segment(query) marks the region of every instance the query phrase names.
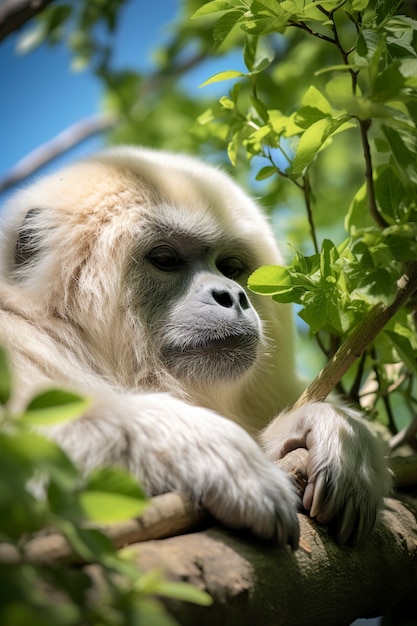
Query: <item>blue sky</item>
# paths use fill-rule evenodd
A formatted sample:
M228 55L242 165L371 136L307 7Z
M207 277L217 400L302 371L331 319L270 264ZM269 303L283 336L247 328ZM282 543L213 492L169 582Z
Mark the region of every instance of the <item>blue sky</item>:
M16 54L16 43L20 33L10 36L0 44L0 69L2 77L2 94L0 101L1 140L0 145L0 178L4 175L14 164L33 150L79 120L96 112L100 107L102 92L100 83L88 70L76 73L71 70L71 57L65 45L50 47L42 46L23 57ZM120 23L114 45L114 64L119 67L130 67L147 71L152 69L152 51L169 38L171 22L179 15L180 0L159 0L148 2L144 0L130 0L122 10ZM201 68L187 76L185 83L186 89L197 90L205 79L225 67L224 58L216 63L209 59ZM59 164L92 152L101 145L99 137L85 142L59 160ZM243 69L240 53L228 62L228 68ZM223 94L228 87L223 83L212 88ZM45 169L54 169L58 166L56 161Z

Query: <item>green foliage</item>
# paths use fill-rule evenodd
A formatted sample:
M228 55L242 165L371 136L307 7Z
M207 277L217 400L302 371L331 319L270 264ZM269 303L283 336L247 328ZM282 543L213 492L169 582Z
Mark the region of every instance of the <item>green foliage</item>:
M126 0L91 0L87 2L76 0L72 2L52 4L41 12L37 20L33 22L30 29L25 31L18 42L18 52L24 54L44 43L53 45L65 39L73 54L72 69L79 71L85 69L88 65L93 64L98 68L106 67L112 48L106 43L102 43L104 33L114 33L117 26L119 13Z
M290 266L260 268L249 279L250 288L279 302L296 304L300 315L328 357L376 303L389 304L394 298L396 285L408 262L417 259L416 167L417 157L417 22L409 16L398 14L402 4L387 0L326 0L318 3L299 0L213 0L198 8L193 16L196 21L209 17L220 20L213 37L215 50L239 29L242 39L242 52L247 72L224 69L207 80L204 85L226 80L234 82L229 92L199 118L209 130L221 127L226 136L228 156L233 164L240 167L243 160L256 165L258 181L270 182L269 200L299 208L303 202L314 254L297 251ZM396 385L396 392L413 415L417 401L414 394L417 357L413 303L409 303L390 323L373 344L352 381L351 372L340 387L351 400L358 401L361 385L374 370L382 386L371 408L381 408L380 398L386 395L383 371L386 364L402 362L404 385ZM326 238L320 243L320 225L333 223L337 226L337 244ZM388 401L384 398L383 414L395 431L396 427Z
M164 626L175 626L175 622L153 596L175 598L203 605L211 604L210 596L187 584L166 582L159 572L141 573L130 556L128 548L119 552L98 526L140 515L146 506L146 497L135 479L119 468L108 467L99 469L84 477L58 446L35 432L31 428L74 418L89 404L72 393L54 390L40 394L30 402L27 412L19 418L11 418L6 406L12 391L11 376L4 351L0 351L0 386L1 398L0 415L3 427L0 437L0 593L0 623L21 626L29 624L37 626L78 626L82 624L117 626L142 624ZM83 561L96 564L101 567L102 584L100 593L91 593L93 582L87 570L62 564L32 562L25 557L25 548L36 533L44 532L59 532L66 538L74 552ZM20 562L6 556L5 548L7 544L21 556Z

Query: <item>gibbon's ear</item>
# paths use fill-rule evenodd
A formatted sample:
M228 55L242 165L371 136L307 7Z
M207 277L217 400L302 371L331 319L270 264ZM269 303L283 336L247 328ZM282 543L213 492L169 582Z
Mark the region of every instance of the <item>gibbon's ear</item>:
M23 221L18 230L18 235L14 252L14 269L17 270L31 262L36 256L39 251L39 240L33 220L42 210L38 208L32 208L26 214Z

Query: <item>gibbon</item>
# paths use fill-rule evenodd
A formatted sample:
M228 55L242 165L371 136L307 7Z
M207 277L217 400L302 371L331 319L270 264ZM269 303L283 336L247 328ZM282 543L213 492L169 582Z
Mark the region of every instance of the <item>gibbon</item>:
M263 264L282 264L281 255L265 217L252 199L224 173L194 158L140 148L122 147L108 150L77 163L18 192L1 215L0 344L8 348L16 381L12 410L20 413L35 392L59 385L95 398L90 409L77 419L52 425L47 432L85 472L108 463L128 469L151 495L175 490L205 507L220 522L232 528L246 528L263 538L276 538L279 545L297 546L299 531L297 512L299 504L291 479L274 462L297 446L308 449L308 483L301 504L320 523L335 521L338 542L359 543L370 533L391 481L379 444L357 412L327 403L311 403L295 411L287 410L302 391L295 370L291 308L247 291L248 275Z

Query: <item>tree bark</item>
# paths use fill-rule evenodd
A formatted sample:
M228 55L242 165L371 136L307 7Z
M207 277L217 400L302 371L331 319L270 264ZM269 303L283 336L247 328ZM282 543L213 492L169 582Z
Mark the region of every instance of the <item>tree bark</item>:
M183 500L178 494L166 494L152 499L141 518L111 525L102 529L118 548L127 546L142 570L161 569L168 579L187 581L208 592L213 597L213 606L206 608L182 602L164 600L168 609L182 626L281 626L346 626L359 617L369 617L383 614L407 597L417 598L417 496L401 494L396 498L388 500L374 531L362 545L352 548L337 545L326 527L320 527L305 514L299 513L301 532L299 548L295 553L288 547L280 550L274 543L258 540L248 532L231 531L218 527L204 511ZM18 550L12 545L0 544L0 562L14 564L22 561L49 564L83 564L62 535L52 533L34 537ZM293 475L301 491L304 487L306 451L301 449L290 453L279 463ZM391 465L397 479L397 485L408 485L416 478L417 456L405 459L394 458ZM99 589L103 586L99 565L83 565Z
M355 549L337 545L324 527L317 526L307 515L300 514L301 538L299 549L295 552L288 548L280 549L272 543L258 540L248 533L228 531L217 527L194 533L132 546L137 563L144 572L155 568L162 569L167 579L187 581L208 592L214 600L211 607L201 607L177 601L163 601L182 626L281 626L346 626L359 617L370 617L384 614L408 595L415 598L417 591L417 499L400 496L386 501L386 507L375 529L365 543ZM94 565L86 568L96 582L100 580L100 569Z

